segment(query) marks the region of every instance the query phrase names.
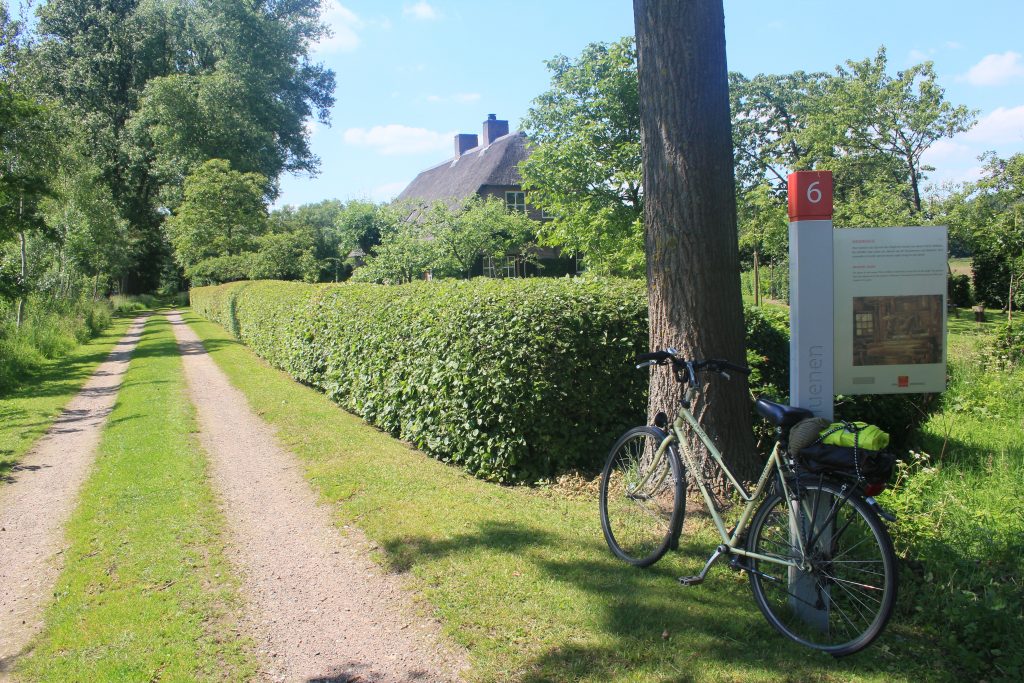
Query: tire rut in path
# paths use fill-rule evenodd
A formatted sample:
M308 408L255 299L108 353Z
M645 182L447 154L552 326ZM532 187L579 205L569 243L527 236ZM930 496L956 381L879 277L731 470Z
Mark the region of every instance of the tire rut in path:
M209 456L212 483L222 502L228 528L228 556L241 575L246 610L244 620L263 653L263 674L268 680L308 681L452 681L464 666L464 655L439 643L437 623L416 615L410 600L392 576L385 575L365 554L365 544L355 532L343 535L333 524L328 509L318 504L295 456L278 445L273 429L253 412L243 394L235 388L207 353L201 341L176 312L169 316L183 357L190 395L197 410L201 443Z
M52 589L62 564L60 556L66 546L63 530L77 501L77 493L88 475L105 422L113 407L133 350L141 337L145 316L136 318L127 332L81 390L68 404L48 431L0 483L0 680L42 625L43 609L52 596Z

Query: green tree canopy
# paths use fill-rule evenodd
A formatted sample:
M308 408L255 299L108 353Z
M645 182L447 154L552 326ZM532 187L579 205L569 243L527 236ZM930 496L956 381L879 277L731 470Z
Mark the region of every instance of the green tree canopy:
M546 62L552 74L550 90L537 97L521 125L532 145L531 156L519 166L529 201L553 218L538 227L538 242L562 247L568 252L585 254L588 269L595 272L636 275L643 273L643 201L639 101L636 67L636 50L632 36L612 44L596 43L587 46L576 60L562 55Z
M317 0L239 2L235 0L163 0L156 2L109 0L51 0L39 8L38 43L29 69L38 88L65 108L77 122L114 201L133 234L133 285L136 289L153 287L168 254L159 229L165 213L182 202L184 179L208 158L227 159L238 171L262 174L267 197L276 194L276 179L281 172L315 172L318 162L309 149L304 121L314 115L325 121L333 101L334 74L310 59L309 48L324 32Z
M167 221L167 232L177 260L189 277L196 266L206 259L235 256L256 250L258 237L267 232L267 211L263 200L266 178L257 174L234 171L227 160L214 159L204 163L185 179L183 201L176 212Z

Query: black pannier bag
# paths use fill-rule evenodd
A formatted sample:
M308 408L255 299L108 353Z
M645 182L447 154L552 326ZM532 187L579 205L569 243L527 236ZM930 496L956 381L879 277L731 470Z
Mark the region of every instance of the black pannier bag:
M853 478L858 478L870 483L887 483L891 477L896 459L893 454L883 451L873 451L833 445L819 442L802 448L799 452L799 462L805 471L816 474L826 473L839 474Z
M809 418L793 426L790 435L790 451L795 457L804 471L815 474L832 474L862 481L867 483L884 485L891 477L896 458L889 452L859 447L863 442L883 448L888 444L889 436L876 427L860 422L829 423L821 418ZM870 435L862 440L861 434Z

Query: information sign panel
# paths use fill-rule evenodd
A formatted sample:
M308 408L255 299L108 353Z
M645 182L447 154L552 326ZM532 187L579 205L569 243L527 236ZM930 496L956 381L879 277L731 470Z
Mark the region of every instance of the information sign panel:
M944 391L946 382L946 351L947 227L901 227L886 228L840 229L834 231L834 344L835 392L845 394L919 393Z

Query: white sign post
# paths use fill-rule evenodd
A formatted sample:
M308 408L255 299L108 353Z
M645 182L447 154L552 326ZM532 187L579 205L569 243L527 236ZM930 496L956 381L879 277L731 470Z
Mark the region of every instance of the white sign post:
M831 172L802 171L788 176L790 273L790 405L809 409L818 417L833 420L833 367L834 341L833 318L833 189ZM824 632L829 629L828 589L819 589L814 576L790 567L788 578L791 608L805 623ZM824 533L821 511L798 510L799 501L791 501L798 520L809 512L815 517L811 522L821 542L827 542L831 535ZM791 529L791 542L796 549L801 529ZM830 506L828 501L819 501L827 511Z
M832 174L827 171L800 171L789 175L788 182L790 281L790 405L809 409L817 416L831 420L833 416L834 344L833 317L833 197Z

